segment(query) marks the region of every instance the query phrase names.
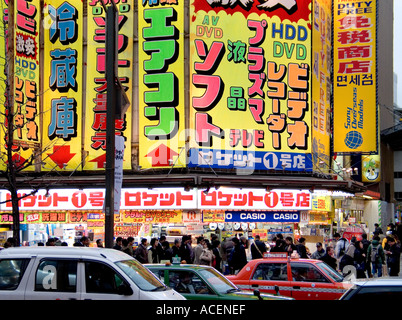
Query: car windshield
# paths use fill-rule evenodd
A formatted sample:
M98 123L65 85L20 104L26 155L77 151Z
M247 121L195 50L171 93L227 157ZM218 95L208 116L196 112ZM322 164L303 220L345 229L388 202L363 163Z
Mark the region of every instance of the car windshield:
M139 288L144 291L157 291L172 290L166 286L161 282L147 269L136 260L132 259L133 260L127 260L119 261L115 263Z
M214 269L213 268L209 269L203 269L199 271L199 273L209 284L212 288L219 293L227 293L234 292L239 290L236 286Z
M317 266L329 277L334 281L337 282L342 282L344 279L342 275L341 275L335 270L327 264L323 262L321 263L317 263Z

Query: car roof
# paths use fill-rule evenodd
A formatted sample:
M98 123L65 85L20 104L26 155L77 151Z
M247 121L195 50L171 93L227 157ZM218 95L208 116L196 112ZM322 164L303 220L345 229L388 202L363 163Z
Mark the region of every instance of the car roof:
M45 247L15 247L4 249L0 251L0 259L17 257L22 258L29 258L33 256L39 256L60 257L60 256L68 258L78 257L83 258L98 258L107 259L113 262L130 259L134 259L131 256L121 251L114 249L105 248L87 247L73 247L53 246Z
M383 277L381 278L360 279L353 280L352 283L357 285L360 286L374 286L372 287L381 286L402 286L402 280L401 278L387 277Z
M205 269L209 269L213 267L204 265L186 264L175 264L171 263L173 264L143 264L148 268L156 267L159 268L179 268L196 270Z
M262 258L258 259L254 259L247 262L249 263L268 262L279 262L284 263L289 261L292 262L302 262L315 263L313 264L322 262L323 261L314 259L298 258L290 258L292 259L284 258Z

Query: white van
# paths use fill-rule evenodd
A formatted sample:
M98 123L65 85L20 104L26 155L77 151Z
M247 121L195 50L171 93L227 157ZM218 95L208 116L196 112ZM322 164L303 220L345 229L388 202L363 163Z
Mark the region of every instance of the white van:
M30 247L8 248L0 251L0 300L113 300L186 300L183 296L160 282L150 271L129 255L114 249L71 247Z

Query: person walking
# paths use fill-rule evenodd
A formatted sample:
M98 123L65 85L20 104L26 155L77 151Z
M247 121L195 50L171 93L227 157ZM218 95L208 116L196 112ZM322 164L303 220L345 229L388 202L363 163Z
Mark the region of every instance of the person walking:
M396 278L399 274L400 268L400 248L397 246L396 241L393 237L387 237L387 243L389 246L388 250L384 250L387 257L387 261L388 271L389 276L396 276Z
M202 265L212 266L215 257L213 253L212 246L208 239L205 239L203 243L203 250L199 258L199 264Z
M354 261L354 265L356 269L356 278L366 278L365 270L366 270L365 262L366 260L366 254L364 250L364 246L362 242L363 241L356 241L354 245L355 247L354 255L353 257Z
M289 236L285 238L286 246L285 245L285 250L288 254L290 257L294 251L297 251L296 245L293 242L293 238Z
M217 271L222 272L222 268L221 264L222 260L220 250L220 241L218 240L214 240L212 243L212 250L215 257L215 265L212 266L217 270Z
M302 237L297 241L299 242L296 246L297 253L299 254L300 258L309 258L307 254L307 250L305 244L306 239Z
M326 254L326 250L324 249L322 244L321 242L317 242L316 245L317 250L311 255L311 258L314 259L320 260L320 258L324 256Z
M152 238L150 244L151 246L148 250L148 263L159 263L160 261L158 246L158 244L159 240L156 238Z
M99 248L103 248L104 247L101 239L97 239L96 242L96 246Z
M126 248L126 253L133 257L134 255L134 251L133 247L134 243L134 238L130 236L127 238L127 242L128 242L126 247L127 249Z
M181 261L186 261L182 263L192 264L191 253L191 252L189 248L189 244L191 240L189 236L185 235L183 235L179 251L179 256L181 257Z
M162 250L160 253L160 262L163 263L167 262L168 261L172 262L173 253L172 248L171 249L168 241L163 241L161 247L162 245Z
M113 249L120 250L122 250L122 242L123 238L119 236L119 237L116 238L116 241L114 247L113 245Z
M385 262L385 257L384 250L381 244L380 243L380 237L376 235L377 236L374 236L372 241L368 248L367 253L367 260L370 261L372 270L371 271L371 275L374 277L382 277L382 267Z
M335 257L337 260L337 262L340 270L340 262L345 253L349 246L349 244L348 240L342 237L341 237L339 233L335 233L334 236L336 243L334 251Z
M204 249L204 245L205 241L203 236L199 236L198 238L197 236L197 244L195 248L194 249L194 259L193 263L198 265L199 263L200 265L200 257Z
M172 257L179 257L180 259L180 254L181 240L178 238L177 237L174 241L174 244L172 248ZM180 260L181 262L181 259Z
M258 259L263 258L263 255L266 251L267 253L267 248L264 242L261 241L259 235L256 235L253 243L250 247L251 255L252 259Z
M365 264L367 275L370 279L372 277L371 270L371 263L369 255L367 254L368 250L368 248L371 243L367 238L367 234L363 232L362 236L363 250L366 255L365 260Z
M86 236L82 236L79 241L73 244L73 246L78 247L89 247L90 243L90 241L88 237Z
M140 263L144 264L148 263L148 251L147 253L148 240L145 238L144 238L140 240L142 241L141 242L135 251L134 254L135 259L137 259Z
M341 272L345 274L343 271L345 267L350 265L353 266L354 266L354 261L355 247L353 239L352 238L351 242L347 248L345 252L341 257L339 263L339 268Z
M335 270L337 269L337 259L335 258L334 249L332 246L329 246L325 249L326 253L318 260L320 260L326 263Z
M231 252L230 253L228 259L229 266L231 271L231 274L237 274L247 263L247 259L245 250L244 246L240 243L240 240L236 237L232 237L232 241L234 245Z

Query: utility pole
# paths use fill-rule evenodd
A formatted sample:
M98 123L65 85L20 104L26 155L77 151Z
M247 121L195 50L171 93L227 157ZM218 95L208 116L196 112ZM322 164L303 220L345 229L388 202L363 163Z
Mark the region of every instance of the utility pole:
M112 5L107 7L106 14L106 66L107 98L106 147L105 190L105 247L109 248L113 248L114 224L114 212L115 172L115 122L116 116L117 88L116 83L118 63L117 43L118 25L118 12L114 1L111 1Z
M14 124L14 61L15 57L14 48L14 18L15 0L8 0L8 31L6 44L7 46L7 80L6 93L7 99L6 104L7 134L7 156L8 162L7 166L8 172L8 180L9 184L8 189L11 195L13 224L13 237L15 242L15 246L20 246L20 225L18 199L18 192L16 178L16 168L13 159L13 146Z

